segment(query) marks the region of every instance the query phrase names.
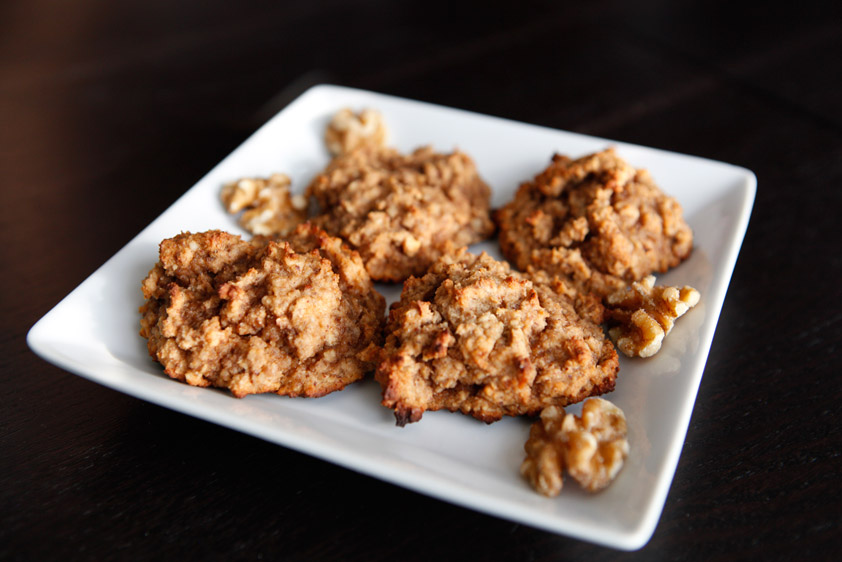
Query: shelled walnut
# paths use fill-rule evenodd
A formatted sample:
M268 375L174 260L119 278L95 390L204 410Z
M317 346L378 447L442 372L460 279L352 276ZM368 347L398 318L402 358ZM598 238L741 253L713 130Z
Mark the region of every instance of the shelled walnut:
M608 486L619 473L629 452L626 420L623 411L610 402L600 398L591 398L584 402L581 417L565 413L562 408L552 406L544 409L539 419L530 427L530 436L525 445L526 457L521 466L521 473L540 494L551 497L558 495L562 488L562 471L564 470L587 491L596 492Z
M699 302L701 294L695 289L688 286L683 287L655 286L655 277L650 275L639 282L633 282L631 286L611 294L606 298L608 331L610 337L624 354L630 357L650 357L660 350L663 339L671 330L676 320Z
M290 179L284 174L276 173L267 178L244 178L224 185L221 194L221 199L229 213L233 214L245 210L240 219L241 226L253 234L285 236L292 232L296 226L306 220L307 212L307 199L302 195L292 196L289 191Z
M373 109L365 109L358 113L354 113L350 108L344 108L334 115L325 132L325 142L330 152L335 156L347 153L356 148L363 146L380 147L385 146L388 131L381 114Z
M568 472L582 487L591 492L600 490L608 486L620 471L629 452L629 445L627 439L627 426L625 416L621 409L605 399L590 399L583 405L581 419L569 413L564 418L561 429L566 438L565 457L565 466Z
M520 468L521 473L530 483L535 490L545 496L552 497L556 496L561 492L563 484L562 472L563 466L563 446L560 439L561 425L564 414L563 408L551 406L546 408L541 412L540 419L532 424L529 437L524 447L526 456Z

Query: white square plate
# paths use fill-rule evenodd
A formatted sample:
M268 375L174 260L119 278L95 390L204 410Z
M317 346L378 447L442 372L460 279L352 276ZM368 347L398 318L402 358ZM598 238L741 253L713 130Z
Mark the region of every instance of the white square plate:
M317 86L306 92L268 122L39 321L28 334L28 345L44 359L90 380L171 409L202 418L447 501L546 530L618 548L633 550L647 543L656 527L679 457L721 307L747 225L756 189L756 179L750 171L723 163L546 128L368 92L332 86ZM300 191L330 160L323 143L323 131L334 111L346 106L358 109L369 107L381 110L390 129L392 144L405 152L428 143L441 152L461 148L474 158L483 177L492 187L495 208L509 201L519 183L531 178L548 164L554 151L576 157L612 146L633 166L648 168L661 188L678 199L695 234L695 248L690 260L659 278L662 282L693 285L703 294L700 304L679 320L658 356L644 360L622 359L616 390L607 397L625 411L629 423L631 454L623 470L609 489L590 496L571 483L558 498L549 499L536 494L518 474L530 421L508 418L489 426L457 413L427 412L419 423L397 428L391 411L379 405L380 387L371 379L320 399L291 399L268 394L236 399L225 391L192 387L169 379L149 356L139 330L140 283L157 259L158 242L182 231L200 231L217 228L245 234L218 201L222 184L240 177L285 172L291 177L294 191ZM501 257L495 240L472 247ZM379 286L390 303L399 296L399 286Z

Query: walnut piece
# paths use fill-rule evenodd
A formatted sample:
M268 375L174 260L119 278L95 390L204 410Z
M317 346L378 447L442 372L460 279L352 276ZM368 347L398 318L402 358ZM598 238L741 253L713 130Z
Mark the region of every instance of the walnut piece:
M330 152L335 156L344 154L362 146L381 147L385 146L388 132L381 114L373 109L364 109L359 113L355 113L349 108L344 108L336 113L326 129L325 136L325 142Z
M664 338L671 330L676 320L699 302L701 294L695 289L688 286L683 287L655 286L655 277L650 275L639 282L633 282L631 286L611 294L606 299L608 323L610 327L608 332L610 337L624 354L630 357L650 357L659 351Z
M581 419L568 413L562 423L561 432L565 440L564 459L565 467L569 474L587 491L594 492L607 487L620 471L629 452L626 418L622 410L607 400L601 399L590 399L583 404Z
M561 492L563 484L562 474L563 460L563 446L560 439L561 423L564 416L564 409L556 406L549 406L542 411L539 420L532 424L529 437L524 447L526 457L520 468L521 473L530 483L536 491L545 496L552 497L556 496Z
M619 473L629 452L626 419L621 409L605 399L591 398L584 402L581 417L565 413L563 408L552 406L543 409L539 420L532 425L529 438L524 446L526 457L521 466L521 473L540 494L550 497L558 495L562 488L562 468L587 491L596 492L608 486Z
M245 209L240 219L240 223L245 229L253 234L272 236L285 236L291 233L297 225L305 221L307 214L307 198L301 195L291 196L289 189L290 179L284 174L276 173L267 178L244 178L224 185L221 194L221 199L229 213L237 213Z

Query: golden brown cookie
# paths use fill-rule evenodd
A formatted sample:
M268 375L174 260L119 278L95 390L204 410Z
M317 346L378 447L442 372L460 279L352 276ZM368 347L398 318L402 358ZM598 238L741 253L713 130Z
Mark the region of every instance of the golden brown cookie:
M485 254L477 256L463 250L440 258L423 277L407 279L399 302L392 305L386 329L385 347L375 376L383 389L383 405L394 409L398 425L419 420L424 411L443 409L462 412L489 423L507 415L536 414L549 405L562 406L613 390L619 365L616 350L600 329L601 307L577 307L573 299L550 285L536 284L511 269L507 263L495 260ZM581 317L590 312L598 316Z
M615 291L654 272L663 272L687 258L692 250L692 232L683 218L679 203L659 190L646 170L636 170L609 149L574 160L560 155L554 156L550 165L532 180L521 185L512 201L499 210L495 217L500 229L500 244L504 255L523 271L532 270L565 278L580 291L591 292L602 298Z
M375 291L358 255L342 245L341 241L307 224L299 226L286 242L274 242L262 237L249 242L222 231L181 234L160 244L160 259L141 286L147 301L141 308L141 335L147 338L150 355L163 365L168 376L196 386L227 387L236 397L267 392L293 396L321 396L362 378L374 365L365 359L380 342L382 321L385 299Z
M490 190L479 176L472 160L460 151L447 154L436 153L429 147L421 148L406 156L393 149L363 146L337 156L321 174L314 179L308 189L308 194L316 198L322 213L312 221L333 235L341 237L360 254L372 279L383 281L401 281L412 275L421 275L439 256L455 248L476 242L491 235L495 229L489 213Z

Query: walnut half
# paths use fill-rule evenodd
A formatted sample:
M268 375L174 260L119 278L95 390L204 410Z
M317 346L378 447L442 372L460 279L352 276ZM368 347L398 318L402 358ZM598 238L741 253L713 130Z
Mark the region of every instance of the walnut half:
M683 287L655 286L655 277L650 275L626 288L611 294L606 298L608 330L609 336L623 353L630 357L650 357L659 351L664 338L671 330L676 320L699 302L701 294L695 289L688 286Z
M607 400L597 398L586 401L583 406L581 419L568 413L564 418L561 430L566 439L565 456L565 466L568 472L582 487L591 492L600 490L608 486L620 471L629 452L626 418L622 410Z
M541 494L550 497L557 496L561 491L563 483L562 475L563 461L563 446L560 433L564 412L563 408L552 406L546 408L541 412L540 419L532 424L529 437L524 447L526 455L520 469L521 473L530 483L535 490Z
M605 399L591 398L584 402L581 417L565 413L563 408L553 406L543 409L539 420L532 425L529 438L524 446L526 457L521 466L521 473L540 494L551 497L558 495L562 488L562 473L563 469L587 491L596 492L608 486L619 473L629 452L626 419L621 409Z
M371 109L364 109L359 113L355 113L349 108L343 108L334 115L325 132L325 142L330 152L335 156L347 153L364 145L378 148L384 146L388 135L388 131L382 116L379 112Z
M221 194L221 199L228 212L233 214L245 209L239 221L245 229L253 234L272 236L273 235L285 236L291 233L297 225L305 221L307 214L307 199L301 195L292 196L289 191L290 179L284 174L276 173L267 178L244 178L224 185Z

